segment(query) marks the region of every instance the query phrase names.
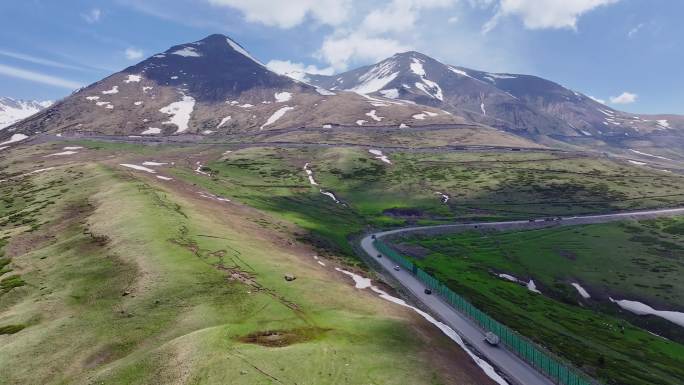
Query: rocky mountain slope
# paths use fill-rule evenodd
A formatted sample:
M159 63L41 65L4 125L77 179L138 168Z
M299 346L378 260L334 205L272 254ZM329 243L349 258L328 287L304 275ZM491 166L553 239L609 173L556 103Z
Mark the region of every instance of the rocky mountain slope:
M405 100L446 110L476 122L527 135L546 135L556 137L583 137L636 136L675 129L684 129L684 119L678 116L656 117L627 113L615 110L581 93L571 90L551 81L534 76L502 73L490 73L444 64L418 52L408 52L395 55L378 63L334 76L309 75L310 83L333 90L349 90L369 95Z
M8 129L0 139L6 139L13 135L29 135L49 131L54 133L85 132L112 135L168 135L186 133L216 135L295 127L325 127L339 125L364 126L421 124L425 116L431 116L431 122L444 124L465 123L465 119L437 108L377 96L373 97L352 92L333 92L294 80L271 71L230 38L222 35L212 35L200 41L175 46L80 90L39 114Z
M53 101L20 100L7 97L0 97L0 130L1 130L34 114L52 105Z

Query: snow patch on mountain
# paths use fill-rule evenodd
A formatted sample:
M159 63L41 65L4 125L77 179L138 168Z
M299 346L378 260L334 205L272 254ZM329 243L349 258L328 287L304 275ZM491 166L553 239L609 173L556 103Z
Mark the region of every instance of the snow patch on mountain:
M326 89L320 87L316 87L315 89L318 94L325 96L331 96L336 95L336 94Z
M385 117L380 117L376 114L376 110L372 110L364 115L368 116L374 120L379 122L383 120L384 118Z
M278 92L274 94L274 95L276 102L285 102L289 101L292 97L292 94L289 92Z
M117 94L119 92L118 87L119 86L114 86L109 90L102 91L102 94Z
M394 88L390 89L380 90L379 92L380 94L387 98L393 99L397 99L399 97L399 93L398 89Z
M271 125L281 118L289 111L293 110L294 108L295 107L284 106L273 113L267 120L260 128L262 131L264 127Z
M382 89L399 75L399 72L392 72L395 64L393 61L386 61L375 66L366 73L359 77L360 84L349 90L362 94L366 94L376 92Z
M124 83L140 82L142 78L142 76L140 75L129 75L128 74L127 79L124 80Z
M10 139L1 143L0 142L0 146L4 146L22 141L28 138L28 136L24 134L13 134Z
M201 57L202 55L193 47L185 47L183 48L172 52L172 54L184 57Z
M236 51L261 66L264 66L264 64L257 60L242 47L231 39L230 38L226 38L228 44Z
M410 65L411 71L415 74L421 77L422 82L416 82L415 86L428 95L441 101L443 101L443 93L441 88L438 83L431 80L427 79L425 71L421 60L414 57Z
M181 133L187 131L189 122L195 105L195 100L192 96L183 95L181 100L170 104L167 106L160 109L159 111L166 114L172 115L169 120L161 123L167 125L172 124L177 126L177 131L174 133Z
M232 117L230 116L226 116L228 117L223 118L220 123L216 126L217 129L221 127L226 123L232 119Z

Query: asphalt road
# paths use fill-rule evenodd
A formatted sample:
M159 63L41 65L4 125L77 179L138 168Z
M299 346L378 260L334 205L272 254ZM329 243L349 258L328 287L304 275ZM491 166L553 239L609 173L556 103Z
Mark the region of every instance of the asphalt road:
M436 295L426 295L423 290L427 287L409 272L403 269L396 271L392 268L397 264L387 257L377 258L379 252L373 245L373 238L369 235L362 239L360 245L364 251L378 262L381 267L425 306L429 309L431 313L457 331L465 341L477 350L509 380L514 383L529 385L543 385L554 383L509 351L502 347L493 347L484 342L484 331ZM410 227L375 233L377 238L406 233L416 233L439 234L463 231L464 229L485 228L500 230L522 229L574 225L602 223L626 220L641 219L648 219L665 216L684 215L684 208L652 210L595 215L568 217L552 221L541 219L520 221L470 223L463 223L418 227Z

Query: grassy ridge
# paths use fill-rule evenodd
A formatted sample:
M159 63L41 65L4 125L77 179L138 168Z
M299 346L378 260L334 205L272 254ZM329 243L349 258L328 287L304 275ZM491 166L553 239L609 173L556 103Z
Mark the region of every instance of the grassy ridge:
M333 280L313 263L301 263L301 257L274 245L267 234L238 216L222 216L188 198L97 165L80 165L80 176L76 178L67 169L50 171L30 179L33 186L45 186L60 179L60 188L68 188L53 207L34 213L42 225L31 232L21 232L15 227L1 229L11 235L6 250L13 250L11 266L19 268L26 285L15 287L0 296L0 328L13 334L0 334L0 383L110 383L125 384L168 383L245 384L293 382L313 384L358 383L402 384L407 383L439 384L439 374L427 364L419 339L409 332L407 320L393 315L391 305L360 295L345 282ZM273 331L306 336L297 343L277 348L241 342L245 335ZM295 283L287 283L282 277L285 272L299 276ZM324 330L310 339L308 330Z

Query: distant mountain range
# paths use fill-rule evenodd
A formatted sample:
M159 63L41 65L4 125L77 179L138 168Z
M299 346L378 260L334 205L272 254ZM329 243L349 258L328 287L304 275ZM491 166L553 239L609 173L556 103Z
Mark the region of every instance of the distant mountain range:
M6 97L0 97L0 130L1 130L34 114L52 105L52 101L19 100Z
M375 96L382 96L397 100L407 100L445 110L464 117L469 120L518 133L535 135L568 136L609 136L620 135L637 136L655 131L684 128L684 119L680 116L657 117L626 113L615 110L579 92L568 89L556 83L535 76L503 73L490 73L444 64L416 51L397 54L376 64L331 76L309 75L309 83L334 91L345 90Z
M468 125L500 135L506 132L542 143L561 143L597 146L629 146L628 142L670 143L673 134L681 144L684 125L684 117L675 115L650 116L617 111L581 93L536 76L484 72L442 63L418 52L399 53L378 63L333 76L308 75L304 82L273 72L230 38L216 34L195 42L178 45L75 92L70 96L39 112L44 105L37 103L23 115L12 115L15 120L34 115L0 132L0 143L15 134L15 140L41 132L141 136L188 134L218 136L286 128L390 126L400 128L434 125Z

